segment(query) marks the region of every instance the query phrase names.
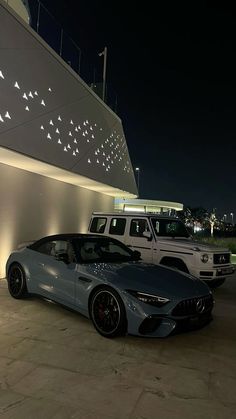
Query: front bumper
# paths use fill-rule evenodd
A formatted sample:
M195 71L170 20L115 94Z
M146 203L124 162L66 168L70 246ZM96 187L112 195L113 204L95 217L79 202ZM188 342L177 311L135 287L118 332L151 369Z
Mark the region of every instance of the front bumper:
M154 315L147 317L141 324L139 328L139 334L143 336L147 336L154 337L156 336L161 337L165 337L171 334L178 333L178 332L195 330L203 327L209 323L212 319L211 311L203 314L194 315L180 318L165 318Z
M174 303L173 301L168 311L164 312L157 312L155 308L146 304L142 304L143 310L140 311L140 306L128 304L129 309L127 310L128 330L129 334L148 337L166 337L169 335L182 330L191 330L199 328L209 323L212 319L212 311L214 304L212 293L204 296L187 299Z
M235 270L234 266L232 264L228 264L223 266L221 265L212 266L212 267L205 269L200 269L202 270L196 272L195 275L196 276L202 280L211 282L220 278L226 278L234 274Z

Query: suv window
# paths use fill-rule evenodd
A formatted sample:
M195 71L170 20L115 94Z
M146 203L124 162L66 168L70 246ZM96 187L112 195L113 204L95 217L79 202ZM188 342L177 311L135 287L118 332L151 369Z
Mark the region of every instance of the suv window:
M90 232L97 233L104 233L105 228L107 220L106 218L96 217L94 217L91 224L90 228Z
M146 232L150 231L148 225L148 223L146 219L133 219L131 220L130 231L130 236L141 237L143 237L143 233L144 231Z
M178 220L172 220L164 219L152 218L152 224L154 228L155 232L157 236L176 237L184 237L188 238L190 236L185 226L182 221Z
M109 234L118 235L123 235L125 230L126 220L125 218L112 218L110 225Z

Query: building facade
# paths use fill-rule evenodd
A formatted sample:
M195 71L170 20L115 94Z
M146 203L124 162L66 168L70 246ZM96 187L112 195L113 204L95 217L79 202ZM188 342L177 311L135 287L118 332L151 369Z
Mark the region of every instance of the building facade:
M183 205L182 203L167 201L151 200L139 199L119 198L115 198L115 209L120 211L145 212L149 212L167 215L172 215L174 216L178 214L178 211L183 211Z
M67 232L86 232L92 211L111 211L114 207L114 197L133 198L137 197L137 189L133 170L121 121L83 81L32 29L12 5L6 1L0 0L0 191L1 195L0 208L1 239L0 244L0 277L4 277L6 260L10 252L21 242L37 239L44 235Z

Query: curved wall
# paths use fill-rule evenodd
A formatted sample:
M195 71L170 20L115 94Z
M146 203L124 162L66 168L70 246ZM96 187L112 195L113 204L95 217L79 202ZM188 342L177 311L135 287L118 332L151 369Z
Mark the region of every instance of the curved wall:
M92 211L112 211L114 207L114 202L112 197L68 184L22 170L0 163L0 194L1 198L0 213L0 224L1 228L0 243L0 278L5 277L5 263L11 251L17 247L19 243L37 239L46 235L70 232L86 232Z

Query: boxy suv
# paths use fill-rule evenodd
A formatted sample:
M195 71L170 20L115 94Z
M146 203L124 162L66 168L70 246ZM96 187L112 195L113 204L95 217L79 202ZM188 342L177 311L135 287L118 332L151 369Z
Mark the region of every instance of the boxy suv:
M193 240L183 222L177 218L162 216L155 214L149 213L93 213L90 223L88 231L94 233L110 236L119 240L134 250L138 250L141 254L142 261L150 263L160 264L178 269L182 271L193 275L215 287L221 285L227 277L234 273L234 268L231 262L231 252L227 249L201 243Z

